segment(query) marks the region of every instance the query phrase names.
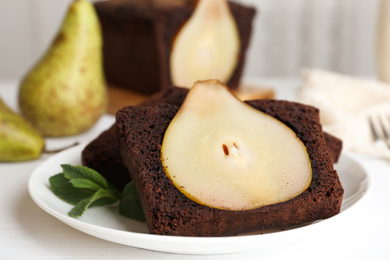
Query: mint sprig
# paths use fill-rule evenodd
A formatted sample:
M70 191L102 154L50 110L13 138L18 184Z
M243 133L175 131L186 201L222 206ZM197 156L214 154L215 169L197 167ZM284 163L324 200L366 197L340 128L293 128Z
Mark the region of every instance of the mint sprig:
M56 196L68 203L74 205L72 209L68 214L73 217L81 217L88 207L101 206L112 204L119 200L119 213L126 217L141 221L145 220L135 187L134 183L132 181L123 189L122 194L106 181L106 179L98 172L90 168L82 166L74 166L67 164L61 165L63 171L49 178L50 188Z
M49 181L52 191L61 199L75 206L68 214L73 217L80 217L88 207L105 205L117 202L120 198L120 193L113 187L108 184L104 177L94 170L83 166L74 166L67 164L61 165L63 172L50 177Z

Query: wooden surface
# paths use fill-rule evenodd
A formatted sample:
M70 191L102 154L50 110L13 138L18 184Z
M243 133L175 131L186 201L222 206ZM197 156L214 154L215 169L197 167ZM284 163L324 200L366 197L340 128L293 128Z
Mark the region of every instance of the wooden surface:
M126 106L132 105L136 105L143 101L147 99L148 97L147 95L143 95L120 87L113 86L109 86L108 89L109 102L108 111L109 114L114 114L120 109Z
M110 114L115 114L117 111L125 106L136 105L145 100L150 96L144 95L119 87L115 86L108 86L109 103L108 112ZM259 99L270 99L275 97L275 92L272 87L261 86L249 85L241 85L235 92L236 96L242 100Z

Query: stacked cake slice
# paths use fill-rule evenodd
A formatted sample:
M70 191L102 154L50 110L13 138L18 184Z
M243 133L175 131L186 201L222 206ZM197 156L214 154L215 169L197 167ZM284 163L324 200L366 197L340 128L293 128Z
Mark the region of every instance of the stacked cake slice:
M131 178L136 186L149 229L152 234L187 236L224 236L241 234L256 231L293 226L331 217L340 211L343 193L343 189L336 172L333 167L333 162L337 161L341 148L341 141L323 132L319 119L319 112L316 108L292 102L272 100L255 100L245 102L249 106L278 120L292 130L304 145L310 160L312 174L310 184L299 194L288 200L247 210L238 210L222 209L205 204L183 192L167 174L162 162L161 150L165 132L180 108L188 93L188 89L176 88L170 88L155 95L149 100L138 106L125 107L116 114L116 124L111 127L110 134L117 143L113 143L116 151L110 155L116 157L121 154L120 165L125 165ZM84 162L93 160L93 156L86 160L85 153L93 154L97 152L87 146L83 152ZM101 136L89 144L101 142ZM120 173L113 171L107 175L115 175ZM106 162L114 161L108 155Z

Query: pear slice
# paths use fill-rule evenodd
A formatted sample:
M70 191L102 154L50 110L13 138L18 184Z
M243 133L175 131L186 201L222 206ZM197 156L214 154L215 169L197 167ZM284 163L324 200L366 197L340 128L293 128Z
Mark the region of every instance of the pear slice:
M238 29L235 20L230 11L228 4L226 0L200 0L193 14L178 33L173 43L170 58L170 70L172 83L177 86L186 87L190 88L196 81L214 78L226 83L230 78L234 71L238 62L240 47L240 39Z
M189 92L186 99L166 130L162 143L161 154L162 165L166 174L180 191L189 198L201 204L216 208L230 210L247 210L286 201L302 193L310 185L312 177L311 163L305 146L292 130L280 121L252 107L236 98L228 88L217 80L209 80L201 82L197 82Z

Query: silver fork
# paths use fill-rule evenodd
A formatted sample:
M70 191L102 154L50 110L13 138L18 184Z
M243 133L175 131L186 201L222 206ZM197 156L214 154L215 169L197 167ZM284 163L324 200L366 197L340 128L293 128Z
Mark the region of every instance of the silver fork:
M370 126L372 135L374 141L381 141L385 143L390 150L390 115L378 115L374 116L372 115L368 118Z

